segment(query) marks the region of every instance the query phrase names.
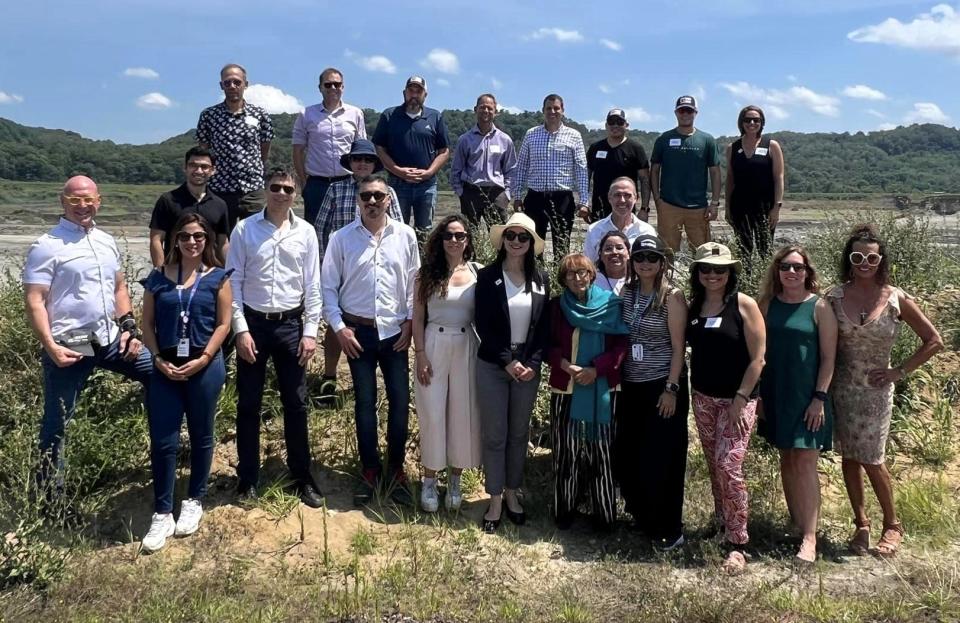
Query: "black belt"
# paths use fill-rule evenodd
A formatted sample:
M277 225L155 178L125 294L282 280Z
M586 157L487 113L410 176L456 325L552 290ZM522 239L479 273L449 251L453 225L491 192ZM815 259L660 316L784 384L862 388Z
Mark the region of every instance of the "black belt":
M276 312L262 312L254 309L244 304L244 315L264 320L273 321L280 321L292 319L297 319L301 317L304 310L303 304L291 310Z
M366 318L358 316L342 311L341 314L342 320L347 324L357 325L371 327L375 327L376 323L374 319Z
M482 192L487 193L494 191L503 192L505 188L495 184L483 185L479 185L468 182L462 182L464 187L470 187Z
M561 196L572 195L574 191L568 190L544 191L537 191L532 189L528 189L528 194L534 194L542 196L548 199Z
M325 182L331 183L343 180L352 176L348 174L348 175L333 176L331 177L312 175L308 175L308 179L318 179Z

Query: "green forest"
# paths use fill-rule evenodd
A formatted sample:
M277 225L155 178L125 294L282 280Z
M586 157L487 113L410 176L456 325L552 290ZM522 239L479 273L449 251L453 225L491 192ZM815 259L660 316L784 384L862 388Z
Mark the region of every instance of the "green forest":
M960 166L960 130L931 123L868 133L806 133L784 132L770 134L783 145L786 161L786 187L789 194L831 193L886 193L957 192ZM73 174L83 173L100 182L139 184L172 184L182 181L182 156L195 140L193 130L156 144L132 145L86 139L75 132L28 127L0 118L0 178L21 181L60 181ZM273 114L275 138L271 152L271 164L291 165L290 138L295 114ZM527 129L543 122L541 113L526 112L518 114L501 112L496 124L511 136L518 145ZM446 110L444 114L452 143L475 123L472 110ZM572 119L566 123L581 132L587 145L605 136L602 130L590 130ZM631 132L650 151L657 134L652 132ZM367 131L371 136L380 113L366 108ZM734 138L720 137L721 146L729 144ZM442 188L448 186L445 172L441 177Z

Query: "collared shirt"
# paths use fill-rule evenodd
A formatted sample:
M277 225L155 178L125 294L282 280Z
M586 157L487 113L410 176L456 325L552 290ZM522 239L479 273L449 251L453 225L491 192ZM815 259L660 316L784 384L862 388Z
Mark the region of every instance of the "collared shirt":
M57 339L72 331L94 331L101 345L109 345L119 332L114 320L115 312L117 275L121 272L120 255L114 237L94 225L88 230L62 217L58 225L35 241L28 251L23 273L23 284L28 285L41 285L49 288L45 303L52 336Z
M414 280L421 264L415 231L409 226L390 217L378 240L363 224L360 218L332 234L323 262L321 279L324 303L323 315L335 332L346 327L342 317L344 312L360 317L374 319L381 341L400 332L402 323L413 318Z
M253 216L238 222L231 235L226 268L234 271L230 277L233 294L233 328L236 333L247 331L248 327L243 311L244 305L261 312L278 312L292 310L304 304L304 321L303 336L316 338L321 312L321 302L319 284L319 257L315 229L291 210L285 227L279 228L266 218L266 208Z
M611 231L621 231L629 238L628 251L634 240L641 235L647 234L657 236L656 230L649 224L631 213L631 222L625 229L621 230L613 223L613 214L606 217L590 225L584 243L584 255L596 262L599 257L599 248L600 242L605 234Z
M450 177L451 186L458 196L462 195L464 182L479 186L488 186L495 185L506 189L516 166L516 154L513 142L509 135L494 126L484 135L476 125L470 130L459 137L451 162Z
M261 152L261 144L270 142L273 137L272 119L263 109L245 102L240 111L232 113L223 102L202 110L196 131L197 142L208 145L216 158L216 173L209 183L209 188L215 192L249 192L263 189L264 170Z
M586 203L589 199L588 177L585 150L580 132L561 124L560 128L554 132L549 132L543 125L534 127L527 131L518 156L517 168L513 176L512 195L519 199L527 188L538 192L557 191L577 191L580 203Z
M162 194L158 199L153 210L149 226L150 230L160 230L165 232L163 247L164 254L168 253L171 245L170 235L176 223L184 213L198 213L206 219L216 235L227 237L229 233L228 209L224 201L208 190L199 200L191 193L185 182L175 189Z
M305 146L305 172L311 176L334 177L352 173L340 166L340 157L348 153L354 140L367 138L363 111L358 107L343 103L332 111L327 111L322 103L306 107L303 113L297 116L293 127L292 144Z
M403 105L386 109L381 115L372 139L374 144L385 149L397 166L425 169L430 167L439 151L448 147L447 129L441 113L434 109L424 107L416 117L412 118L407 114Z
M357 191L358 185L352 174L350 178L336 182L330 185L323 199L314 224L319 242L319 254L322 261L332 233L340 229L359 218L359 209L357 205ZM390 195L389 217L400 222L404 222L399 208L399 201L394 189L388 186L388 191Z

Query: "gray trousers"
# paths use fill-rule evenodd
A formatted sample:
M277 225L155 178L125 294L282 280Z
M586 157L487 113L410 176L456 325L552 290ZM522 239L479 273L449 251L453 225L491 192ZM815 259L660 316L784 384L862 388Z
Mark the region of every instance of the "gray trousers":
M490 495L501 495L504 488L515 489L521 486L529 436L530 417L536 400L540 377L540 370L531 381L515 381L501 366L478 359L476 367L477 389L481 423L482 453L485 478L485 490Z

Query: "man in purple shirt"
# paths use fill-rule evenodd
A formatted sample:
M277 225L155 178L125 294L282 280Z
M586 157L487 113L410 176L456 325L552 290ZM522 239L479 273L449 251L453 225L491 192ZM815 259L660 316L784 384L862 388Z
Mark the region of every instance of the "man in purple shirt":
M308 223L314 223L329 184L350 177L351 172L340 166L341 155L348 154L353 141L366 138L365 122L363 112L360 108L342 102L344 87L343 75L337 68L328 67L320 74L319 89L322 95L322 103L307 107L295 121L292 135L294 167L302 187L305 219Z
M461 212L466 216L474 227L480 227L481 218L485 218L487 226L506 222L509 196L506 190L510 178L516 166L516 155L512 138L494 125L498 104L493 94L484 94L478 97L475 109L477 124L469 131L460 137L454 151L450 174L451 186L460 199Z

